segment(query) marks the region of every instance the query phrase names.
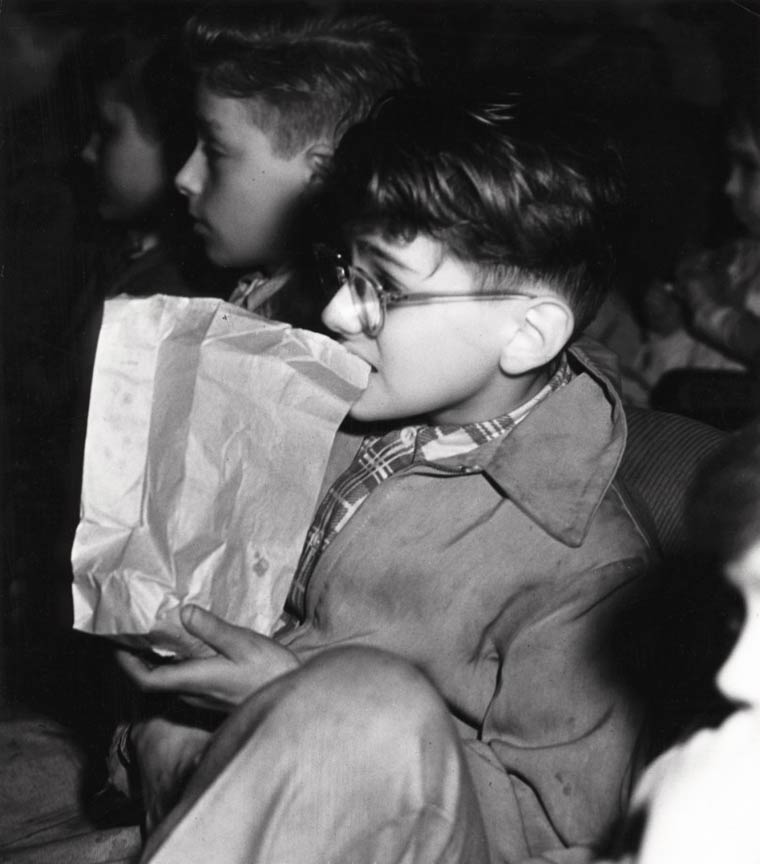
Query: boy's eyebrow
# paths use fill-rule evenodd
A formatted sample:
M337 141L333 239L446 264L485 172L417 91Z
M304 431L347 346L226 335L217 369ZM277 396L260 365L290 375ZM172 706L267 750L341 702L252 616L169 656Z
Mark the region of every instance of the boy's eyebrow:
M389 263L401 269L408 271L412 269L406 264L396 258L391 254L372 243L366 240L359 239L354 242L354 245L359 252L372 254L380 260L386 263Z
M196 116L196 125L199 132L207 135L216 136L222 129L221 125L215 119L210 119L199 113Z

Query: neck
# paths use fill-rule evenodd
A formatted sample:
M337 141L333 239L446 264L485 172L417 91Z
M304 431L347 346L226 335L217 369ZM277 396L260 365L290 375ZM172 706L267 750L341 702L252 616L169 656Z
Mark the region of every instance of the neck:
M498 386L480 394L477 399L468 399L427 416L424 420L431 425L462 425L490 420L511 413L530 400L544 388L550 379L553 369L544 368L516 377L504 376L498 381Z

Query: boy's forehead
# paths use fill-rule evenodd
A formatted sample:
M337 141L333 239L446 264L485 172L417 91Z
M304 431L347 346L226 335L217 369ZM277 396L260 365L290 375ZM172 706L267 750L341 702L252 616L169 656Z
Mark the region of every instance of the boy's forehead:
M127 114L135 116L135 109L128 101L121 91L116 81L107 81L99 84L96 95L96 108L101 117L110 122L117 122L119 118L126 118Z
M379 230L361 232L353 237L351 244L352 253L360 257L369 258L407 270L429 274L435 272L449 255L444 245L434 238L423 233L418 233L411 237L394 236Z

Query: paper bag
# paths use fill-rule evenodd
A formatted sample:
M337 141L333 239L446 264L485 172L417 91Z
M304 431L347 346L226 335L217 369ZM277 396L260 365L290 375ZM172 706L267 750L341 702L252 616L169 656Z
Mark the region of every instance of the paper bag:
M198 650L178 619L181 604L194 602L230 621L270 635L280 615L313 512L336 429L366 384L368 365L326 337L268 321L220 300L159 296L143 299L121 297L107 301L96 356L87 429L80 520L72 552L75 628L166 653L188 654Z

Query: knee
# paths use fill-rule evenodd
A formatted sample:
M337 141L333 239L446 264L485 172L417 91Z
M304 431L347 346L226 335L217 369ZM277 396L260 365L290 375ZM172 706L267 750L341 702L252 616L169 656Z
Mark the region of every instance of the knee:
M387 744L406 745L412 740L429 742L455 735L452 722L443 700L426 676L407 662L389 653L375 649L359 647L348 647L330 650L305 664L297 674L299 681L289 695L302 706L310 706L311 722L326 722L334 727L331 734L354 736L358 728L369 747L382 746L387 754Z

